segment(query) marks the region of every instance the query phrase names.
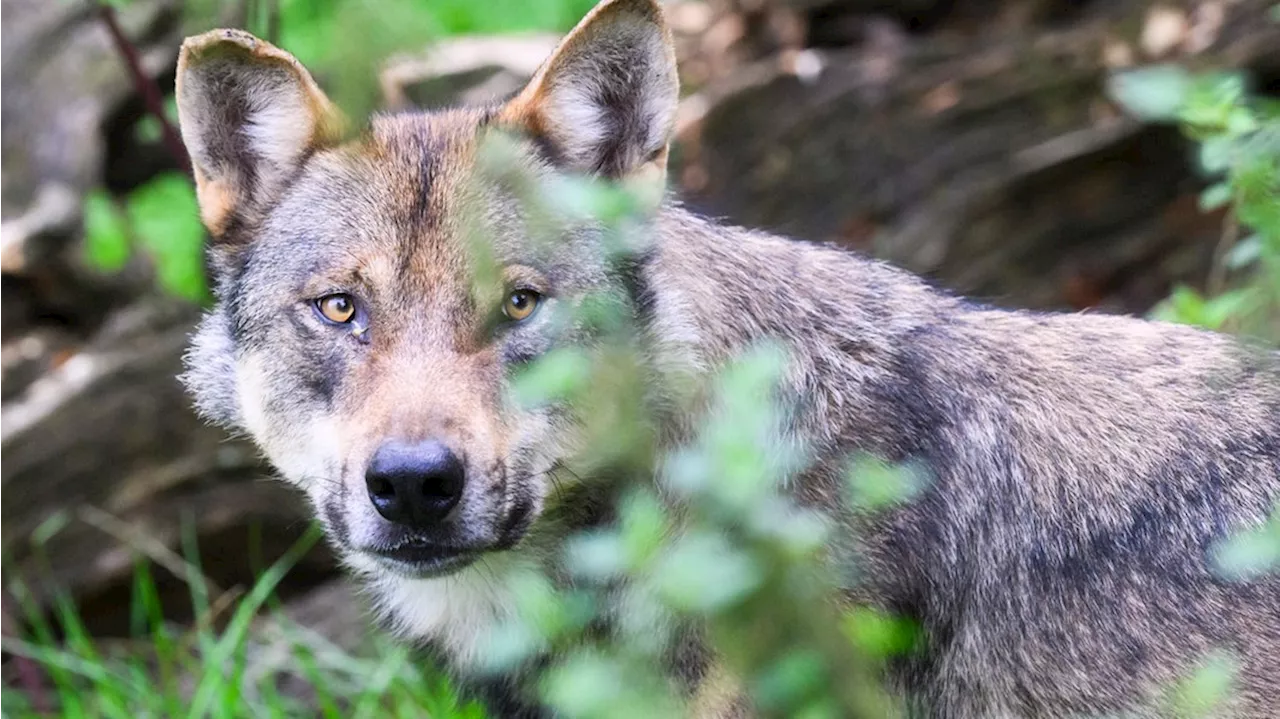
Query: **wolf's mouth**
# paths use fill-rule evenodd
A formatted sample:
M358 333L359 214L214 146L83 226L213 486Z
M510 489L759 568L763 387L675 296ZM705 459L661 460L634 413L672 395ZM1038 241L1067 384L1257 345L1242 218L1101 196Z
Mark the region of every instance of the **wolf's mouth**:
M479 551L469 549L423 544L406 544L388 548L377 548L367 552L381 564L398 573L417 578L426 578L440 576L454 572L472 563L480 555Z

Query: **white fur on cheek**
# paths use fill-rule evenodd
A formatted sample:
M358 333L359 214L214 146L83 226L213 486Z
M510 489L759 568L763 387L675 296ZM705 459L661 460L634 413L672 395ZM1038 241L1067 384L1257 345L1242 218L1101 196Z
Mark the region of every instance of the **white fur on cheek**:
M260 358L250 354L236 365L237 394L245 427L273 465L287 480L304 488L314 500L322 489L333 486L334 482L321 482L316 479L333 479L336 483L336 468L340 466L344 448L343 435L338 430L335 417L312 414L300 418L292 416L288 421L271 417L266 410L267 400L272 391Z
M265 409L265 393L267 389L264 373L256 356L250 356L236 365L236 394L239 400L241 414L246 430L256 438L266 435L268 424Z

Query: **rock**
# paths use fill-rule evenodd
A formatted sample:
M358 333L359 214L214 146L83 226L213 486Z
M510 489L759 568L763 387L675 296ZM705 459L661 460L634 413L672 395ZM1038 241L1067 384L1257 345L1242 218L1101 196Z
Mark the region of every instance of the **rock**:
M1117 8L1107 4L1105 22L1083 14L1065 28L1041 28L1000 38L956 35L945 43L932 36L898 35L835 50L810 48L807 74L772 60L751 64L684 100L673 172L691 205L711 214L816 241L830 241L880 256L932 277L951 289L1006 305L1037 308L1102 308L1141 312L1166 295L1173 281L1203 282L1220 232L1220 217L1195 212L1195 197L1203 183L1192 166L1190 148L1174 129L1142 126L1121 116L1105 96L1106 60ZM1266 1L1231 4L1215 40L1187 62L1200 66L1250 67L1273 79L1280 70L1280 25L1264 22ZM1123 3L1140 18L1143 3Z

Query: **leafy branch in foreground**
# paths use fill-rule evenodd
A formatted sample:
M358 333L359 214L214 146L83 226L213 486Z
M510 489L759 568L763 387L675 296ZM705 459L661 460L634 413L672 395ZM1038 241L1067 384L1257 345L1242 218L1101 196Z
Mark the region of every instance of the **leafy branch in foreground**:
M806 467L806 452L785 429L789 409L780 390L788 359L782 347L763 342L708 376L664 374L660 384L674 396L654 397L655 369L646 363L645 331L617 287L575 300L555 321L591 331L591 341L558 349L534 362L514 379L516 401L563 408L581 429L580 451L564 466L559 486L609 493L616 504L616 521L575 533L547 568L517 568L504 575L520 605L512 618L494 627L480 669L506 674L548 657L528 686L533 696L570 717L667 717L705 699L688 699L663 671L677 635L698 631L716 658L726 685L748 697L763 716L886 717L898 712L877 681L885 655L911 650L910 629L865 608L842 618L841 588L829 550L829 519L794 503L783 492L784 483ZM645 217L654 211L661 192L648 185L605 185L581 178L529 176L507 139L495 134L485 144L482 177L519 198L531 244L552 243L586 231L599 239L620 275L636 255L651 247ZM498 273L479 222L472 227L478 294L494 296ZM872 477L856 471L862 489L891 502L896 487L909 486L891 468ZM699 419L686 438L670 444L663 422L674 412Z
M1206 283L1207 297L1187 286L1176 287L1171 297L1154 312L1159 318L1280 340L1280 102L1250 92L1246 77L1239 73L1210 73L1195 75L1178 66L1162 65L1121 72L1111 79L1111 95L1132 114L1143 120L1177 125L1197 146L1198 165L1211 184L1201 193L1200 204L1204 211L1223 211L1223 230Z

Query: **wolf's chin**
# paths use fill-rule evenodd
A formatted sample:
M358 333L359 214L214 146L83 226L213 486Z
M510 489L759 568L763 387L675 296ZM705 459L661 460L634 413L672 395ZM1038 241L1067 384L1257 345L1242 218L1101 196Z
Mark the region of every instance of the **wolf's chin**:
M461 553L439 554L431 556L416 557L399 553L392 555L371 553L367 554L380 568L392 574L411 579L428 579L450 575L472 565L480 556L480 552L465 552Z

